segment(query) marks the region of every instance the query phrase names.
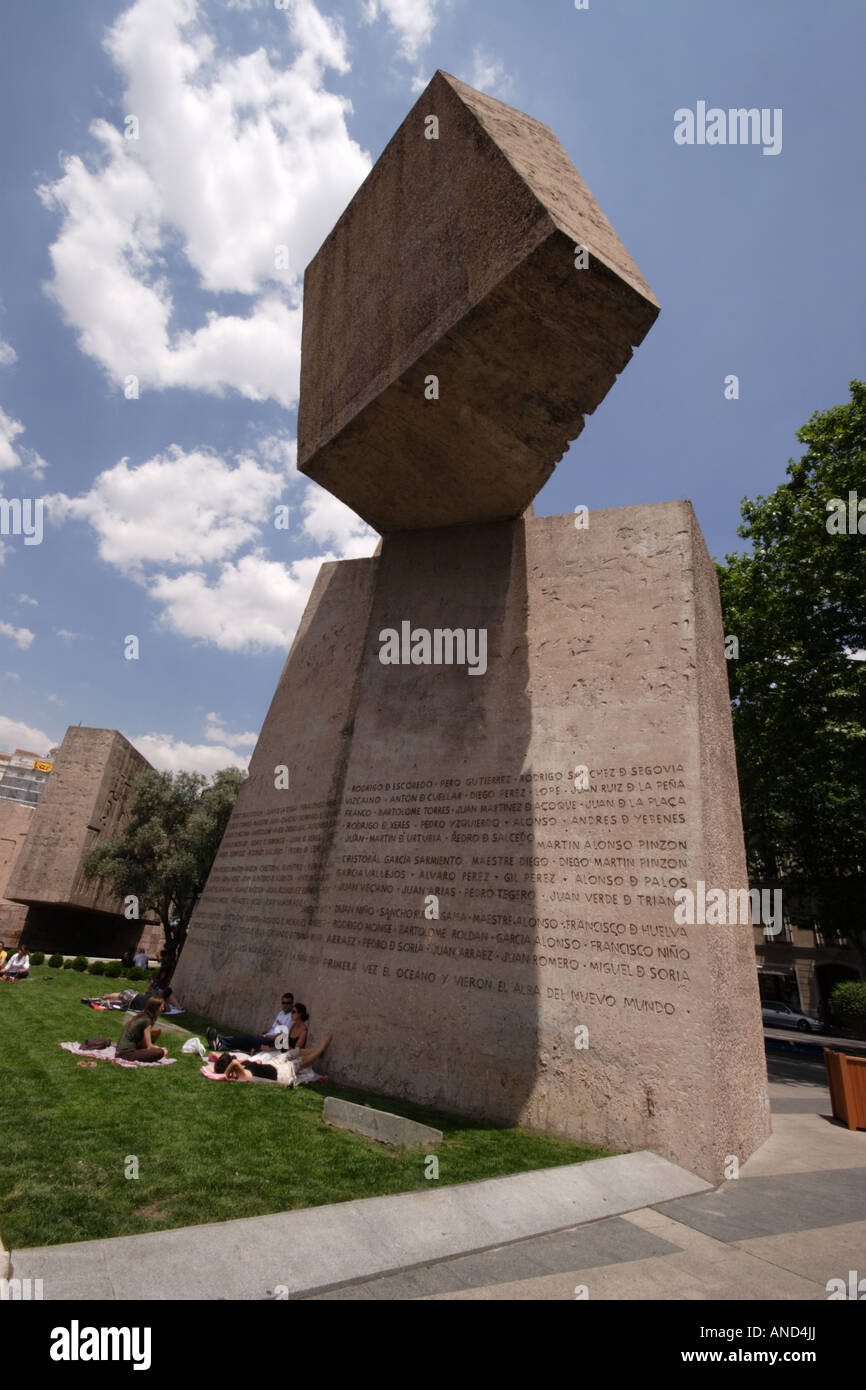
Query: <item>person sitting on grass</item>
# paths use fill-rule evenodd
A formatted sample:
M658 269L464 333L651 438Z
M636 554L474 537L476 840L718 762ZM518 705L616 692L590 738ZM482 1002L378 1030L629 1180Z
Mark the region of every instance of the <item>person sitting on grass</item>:
M0 941L0 972L2 972L3 967L5 963L7 957L7 953L5 949L2 941Z
M27 947L20 947L0 973L4 979L25 979L29 973L30 964L29 953Z
M304 1004L298 1002L291 1011L291 1023L288 1040L288 1050L305 1048L307 1040L309 1014Z
M126 1023L116 1046L116 1056L124 1061L155 1062L167 1056L167 1048L154 1045L154 1039L160 1035L162 1030L152 1027L164 1007L162 999L154 997L147 1000L142 1010Z
M217 1051L255 1053L265 1048L285 1048L290 1034L293 1029L292 1011L294 1006L294 995L290 992L283 992L281 1007L267 1033L261 1035L251 1034L228 1037L222 1035L213 1027L206 1029L206 1036L211 1048Z
M166 1008L171 1007L183 1012L183 1007L171 989L171 974L167 966L162 966L148 987L147 993L157 995L163 998Z
M227 1080L251 1081L256 1080L276 1080L285 1085L295 1085L297 1078L298 1069L308 1067L325 1052L332 1038L332 1034L328 1033L320 1044L311 1049L296 1049L276 1059L271 1063L261 1063L253 1061L242 1062L225 1051L213 1064L215 1072L226 1075Z

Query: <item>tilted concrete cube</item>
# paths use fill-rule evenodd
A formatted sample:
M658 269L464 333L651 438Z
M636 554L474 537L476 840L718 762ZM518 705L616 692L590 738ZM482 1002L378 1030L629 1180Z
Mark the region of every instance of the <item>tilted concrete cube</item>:
M438 71L306 270L298 438L298 467L384 533L515 518L523 513L648 331L660 310L651 291L550 128ZM578 269L577 246L586 247L588 264ZM438 400L427 379L438 379Z

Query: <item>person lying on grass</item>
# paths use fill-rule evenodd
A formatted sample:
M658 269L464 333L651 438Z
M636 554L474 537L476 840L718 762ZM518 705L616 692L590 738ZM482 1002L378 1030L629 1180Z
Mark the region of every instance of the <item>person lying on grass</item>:
M179 1003L171 990L167 971L162 970L148 986L146 992L141 993L131 988L90 998L82 998L81 1002L106 1007L120 1007L126 1009L141 1010L149 998L158 998L180 1010Z
M120 1038L116 1046L116 1056L127 1061L156 1062L167 1056L167 1048L154 1045L154 1039L161 1035L162 1030L152 1027L164 1007L162 999L154 997L146 1001L144 1008L131 1019L126 1022Z
M213 1064L215 1072L225 1075L227 1080L249 1081L258 1080L275 1080L287 1085L295 1084L298 1068L307 1068L324 1053L332 1039L332 1034L328 1033L323 1040L315 1047L307 1049L299 1048L277 1058L271 1063L261 1063L253 1061L242 1062L225 1051Z

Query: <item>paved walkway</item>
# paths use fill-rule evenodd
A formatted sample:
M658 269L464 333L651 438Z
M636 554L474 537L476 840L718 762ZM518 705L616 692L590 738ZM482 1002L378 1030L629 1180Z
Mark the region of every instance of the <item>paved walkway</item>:
M43 1279L46 1299L139 1299L143 1288L162 1299L443 1299L573 1300L580 1295L595 1299L827 1299L826 1281L866 1273L866 1132L851 1132L832 1122L823 1065L818 1059L785 1053L770 1055L773 1137L741 1168L740 1177L715 1189L654 1155L643 1153L476 1183L140 1236L11 1252L14 1277Z

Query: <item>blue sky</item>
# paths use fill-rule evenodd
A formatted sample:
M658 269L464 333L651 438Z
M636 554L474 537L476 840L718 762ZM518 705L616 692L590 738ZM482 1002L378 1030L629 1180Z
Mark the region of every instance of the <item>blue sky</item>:
M318 0L110 0L4 0L0 53L4 210L0 225L0 487L5 498L47 499L43 543L0 536L0 751L22 746L44 753L72 723L119 728L159 767L213 769L247 762L321 560L370 554L377 538L342 506L294 470L302 271L437 66L550 124L661 302L662 316L535 503L541 514L691 497L712 554L738 549L739 501L778 485L807 416L846 399L849 378L864 375L864 168L866 8L857 0L591 0L587 11L563 0ZM782 151L768 157L758 145L676 145L674 112L697 106L782 108ZM289 532L273 528L274 506L292 507ZM739 376L739 400L724 399L726 375ZM139 660L123 659L126 636L139 637ZM289 247L288 270L274 269L276 244ZM138 139L125 138L130 114L139 120Z

